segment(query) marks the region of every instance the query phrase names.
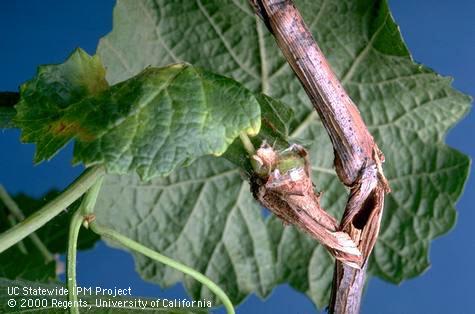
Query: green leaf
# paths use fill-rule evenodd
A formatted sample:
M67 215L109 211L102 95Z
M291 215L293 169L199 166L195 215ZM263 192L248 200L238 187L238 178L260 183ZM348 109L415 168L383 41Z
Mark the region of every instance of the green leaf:
M288 141L289 132L288 123L294 116L292 109L287 105L264 94L255 94L261 109L261 128L258 134L252 138L253 145L257 148L264 142L271 144L278 149L284 149L289 146ZM248 153L245 149L240 138L237 138L224 154L223 157L235 164L237 166L249 173L253 172L251 164L248 157Z
M5 313L40 313L67 314L69 311L67 295L56 291L63 291L66 287L60 284L41 284L34 282L23 280L9 280L4 278L0 278L0 312ZM92 295L79 296L82 305L79 309L81 313L98 313L102 314L129 313L156 313L179 314L207 313L206 310L198 308L176 308L169 306L165 306L161 303L157 306L152 306L151 302L156 300L148 298L136 297L133 296L129 297L118 296L114 297L100 296L95 296L94 293L96 287L92 287ZM117 307L104 307L102 302L116 302ZM25 288L26 292L33 291L41 291L39 295L25 294ZM19 293L16 295L10 295L8 288L12 292ZM96 299L100 305L102 306L96 306ZM141 301L140 305L138 302L139 298ZM118 302L123 302L120 306ZM140 306L145 304L145 307Z
M51 282L57 278L56 271L57 265L55 260L47 262L37 249L32 243L30 239L27 239L2 253L0 256L0 261L1 265L0 270L0 276L9 279L23 279L44 282Z
M76 137L85 140L94 137L76 121L63 121L64 117L74 105L91 96L98 95L109 87L105 79L105 70L98 56L91 57L81 49L76 49L63 64L55 65L45 65L38 68L37 75L31 80L23 84L20 89L20 102L15 106L17 113L14 119L14 124L22 130L21 141L29 143L37 143L35 158L36 162L52 158L71 138Z
M14 92L0 92L0 129L9 128L14 127L12 120L16 113L15 109L12 107L19 101L19 94Z
M463 189L470 163L466 156L446 146L443 142L445 134L470 108L470 98L452 89L450 80L413 61L384 0L295 0L296 4L330 62L332 67L359 108L364 119L386 157L385 171L393 191L387 198L380 239L375 248L370 264L370 272L387 280L398 282L421 274L429 265L427 253L432 239L448 231L454 224L456 214L454 206ZM319 245L291 227L283 228L280 222L272 217L267 223L267 233L248 228L251 218L261 224L258 206L251 205L247 191L235 192L239 183L224 191L226 174L235 170L228 166L216 173L217 161L203 159L199 164L172 174L170 184L180 192L161 193L164 183L144 184L132 178L123 178L124 184L110 178L106 183L101 210L120 214L110 225L125 232L137 240L146 243L206 272L238 301L251 291L266 292L279 283L288 282L295 288L306 293L321 307L328 301L333 269L333 262ZM114 11L114 30L101 40L98 51L108 69L107 80L112 83L122 81L136 74L149 65L158 66L183 60L232 77L257 93L263 92L293 106L295 117L290 121L291 139L308 145L314 170L313 176L319 190L324 191L323 204L333 215L341 216L348 193L339 182L333 169L333 148L306 95L265 27L255 16L245 0L177 1L119 0ZM170 284L182 278L178 274L163 276L163 269L146 260L138 260L139 271L145 279ZM136 195L137 204L129 201L126 206L113 202L118 192ZM237 230L245 240L233 246L215 239L234 237ZM240 220L235 220L237 206L242 207L243 201L250 202ZM187 286L194 297L204 294L197 285L188 282ZM236 206L227 206L216 200L218 191L226 194L226 202ZM254 258L256 254L274 258L271 263ZM218 222L232 221L225 231ZM272 267L266 276L256 270ZM214 248L217 255L208 254ZM243 272L241 265L249 265ZM175 210L187 204L184 210ZM261 290L263 279L267 282Z
M143 182L136 176L107 176L96 207L96 218L101 224L115 229L149 247L179 260L210 277L236 302L253 292L265 297L271 291L275 276L272 266L274 262L264 220L260 212L260 208L249 193L249 185L243 181L244 174L222 158L204 157L189 167L181 169L164 178ZM253 138L254 143L267 141L278 147L287 147L288 126L287 121L293 117L292 111L282 103L262 94L256 96L261 108L262 126L258 135ZM186 287L195 299L212 299L219 302L213 293L195 281L174 270L141 255L133 253L139 270L146 279L158 282L164 286L170 286L179 281L184 281ZM249 160L240 140L236 139L223 156L244 170L251 169ZM139 212L131 213L132 208ZM114 221L108 218L114 216Z
M0 129L12 128L14 126L12 121L16 113L15 109L10 107L1 107L0 105Z
M47 282L57 279L57 265L56 261L46 261L44 257L29 237L12 247L0 255L0 277L12 279L22 279ZM35 233L46 247L51 254L61 254L66 252L67 248L67 244L68 228L71 217L79 203L75 203L72 208L62 213L49 222ZM23 213L25 217L29 216L53 199L59 193L56 191L50 191L37 200L24 194L20 194L13 197L14 200ZM96 234L89 230L82 230L79 237L78 244L78 249L82 250L91 248L99 238ZM0 233L12 227L8 222L11 215L9 211L0 200Z
M76 139L74 151L74 162L82 162L86 165L105 164L109 172L124 174L136 170L143 179L147 180L155 176L166 175L180 165L187 165L197 158L206 155L222 155L239 133L244 131L251 135L257 134L260 128L260 107L254 95L235 81L186 64L177 64L162 68L148 68L132 78L108 88L104 80L105 72L97 56L91 57L81 50L76 50L63 65L40 66L37 77L21 86L21 99L17 107L16 125L22 128L22 141L37 143L37 149L35 158L37 162L50 158L71 139Z
M223 289L232 300L239 301L252 292L256 292L261 296L269 294L274 282L273 258L264 220L260 212L260 208L249 193L249 186L242 179L238 170L228 162L222 159L208 157L197 160L192 166L178 170L168 177L147 182L141 182L137 176L107 176L96 206L96 218L99 223L113 228L144 245L180 261L211 278ZM193 297L197 299L205 298L215 300L214 294L200 284L182 274L142 256L134 254L138 270L144 278L169 286L183 280L186 287Z
M24 279L38 281L48 282L56 279L56 261L47 261L34 244L30 238L27 238L0 254L0 277L11 279ZM6 231L18 222L6 207L0 199L0 232ZM13 198L21 209L26 203L31 212L40 208L43 202L41 200L36 200L23 195ZM45 238L39 238L43 241Z

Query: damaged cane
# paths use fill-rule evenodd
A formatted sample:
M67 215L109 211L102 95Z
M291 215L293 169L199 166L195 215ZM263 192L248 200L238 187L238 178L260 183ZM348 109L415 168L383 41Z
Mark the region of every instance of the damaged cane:
M341 182L351 190L340 225L318 205L318 195L313 193L313 187L307 169L288 171L284 174L275 170L262 180L262 175L253 184L254 197L287 223L292 223L313 236L322 243L337 260L329 309L330 313L358 313L365 279L366 262L377 240L384 206L384 195L390 191L388 183L384 176L382 168L384 157L367 128L356 106L347 94L318 46L296 7L291 0L250 0L251 5L273 35L284 56L303 86L330 137L334 150L335 157L334 164L336 172ZM293 146L293 150L304 158L308 158L304 149ZM263 162L258 150L257 157Z

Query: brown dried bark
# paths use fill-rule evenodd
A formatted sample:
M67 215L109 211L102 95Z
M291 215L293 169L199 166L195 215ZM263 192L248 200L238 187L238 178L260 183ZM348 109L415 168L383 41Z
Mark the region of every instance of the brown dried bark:
M302 147L295 144L283 152L275 152L273 148L265 144L252 157L259 162L260 169L269 170L253 176L251 180L251 189L255 198L265 207L269 209L286 224L292 224L297 226L319 241L337 259L352 267L359 268L362 264L362 255L356 244L347 233L338 230L337 220L327 213L320 205L320 194L314 192L314 186L311 180L311 169L307 151ZM285 172L278 166L282 159L289 158L289 153L291 158L298 158L303 161Z
M384 204L384 195L390 191L382 170L384 157L367 128L357 108L340 83L291 0L249 0L255 11L259 15L275 38L278 45L290 65L304 87L332 141L335 157L334 164L337 175L343 184L350 188L350 193L341 223L336 230L346 233L355 243L361 254L361 260L358 264L363 269L358 269L331 251L337 258L331 299L329 309L331 313L358 313L365 276L366 262L374 246L378 235ZM280 204L277 209L270 208L287 222L293 223L309 233L308 220L297 219L289 213L290 219L284 215L292 205L286 207ZM261 196L269 192L261 191L261 195L257 194L257 199L271 207L277 207L267 198ZM289 203L295 202L290 198L282 198L282 191L279 191L280 203ZM267 183L263 182L260 187L266 188ZM323 239L324 246L329 247ZM290 209L291 213L297 212Z

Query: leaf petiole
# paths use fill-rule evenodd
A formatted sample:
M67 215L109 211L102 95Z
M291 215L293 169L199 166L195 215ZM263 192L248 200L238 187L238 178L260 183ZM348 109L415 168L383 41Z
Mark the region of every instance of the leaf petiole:
M70 311L71 314L79 314L79 310L77 306L78 302L77 290L76 269L77 244L80 228L82 224L87 222L86 216L92 213L104 178L104 176L100 176L96 181L84 195L81 202L80 206L76 211L71 219L68 240L67 263L67 276L68 298L71 304Z
M0 199L13 216L18 220L21 221L25 219L25 217L23 213L16 203L0 183ZM31 233L30 238L33 243L44 257L46 262L50 262L50 261L54 260L54 256L48 249L38 236L36 233ZM13 227L16 223L12 225Z
M255 154L255 148L247 134L245 132L241 132L239 136L242 143L247 153L251 156Z
M25 254L26 255L28 254L28 250L27 250L25 245L22 240L17 243L17 246L21 253ZM11 226L13 226L17 224L18 223L16 219L11 214L7 216L7 219Z
M30 216L5 232L0 235L0 253L4 251L23 239L41 227L56 216L80 197L101 177L104 175L105 171L103 167L99 166L88 169L74 182L64 191L52 201Z
M68 299L71 303L70 312L72 314L79 314L78 304L76 274L76 266L77 244L78 237L81 225L84 219L80 207L73 215L70 224L68 240L67 263L67 277Z
M77 287L76 276L76 255L78 234L82 223L103 238L108 238L131 250L135 251L184 273L195 279L210 289L221 301L226 309L228 314L235 314L233 305L229 298L224 291L206 276L191 268L181 263L159 253L109 228L102 226L95 221L94 216L94 208L104 178L101 175L85 194L83 198L80 206L73 216L70 226L67 263L67 273L68 281L69 299L73 305L70 309L71 314L78 314L78 308L73 306L77 303L76 285Z
M226 309L228 314L233 314L235 313L233 305L229 298L223 290L207 277L199 272L179 262L161 254L109 228L102 226L93 220L89 225L94 232L100 235L104 238L107 238L129 249L142 254L154 260L164 264L184 273L190 276L204 285L217 295L217 296L221 301Z

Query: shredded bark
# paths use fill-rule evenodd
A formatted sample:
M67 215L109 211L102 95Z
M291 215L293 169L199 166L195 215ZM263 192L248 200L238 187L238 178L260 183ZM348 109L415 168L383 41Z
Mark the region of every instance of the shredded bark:
M315 227L315 222L328 230L332 230L331 222L327 225L322 224L322 219L304 219L305 215L323 217L327 215L317 204L311 209L298 211L296 204L295 194L287 195L281 191L289 188L284 181L284 188L276 192L274 187L269 188L269 181L258 182L258 188L254 187L255 197L286 222L291 222L312 235L324 244L337 259L335 270L332 293L329 309L330 313L358 313L365 277L366 262L377 240L384 204L384 197L390 190L382 170L384 157L367 128L356 106L343 88L304 22L299 12L291 0L249 0L256 13L264 22L269 30L274 36L279 47L307 93L331 139L335 157L334 164L336 173L343 184L350 188L350 193L341 222L334 230L347 234L355 244L361 254L360 260L353 264L351 260L337 255L341 252L347 254L344 249L345 245L334 245L326 233ZM304 193L300 197L310 194L307 183L302 183ZM273 178L272 173L268 180L281 182L282 178ZM348 238L339 237L344 243ZM306 202L310 202L310 196L306 196ZM318 204L318 195L317 200L312 203Z
M252 158L257 161L261 171L256 171L256 175L251 179L251 187L254 197L265 207L269 209L286 224L293 224L306 232L324 245L335 258L352 267L360 268L362 264L362 255L356 244L347 233L339 231L337 220L327 213L320 205L320 193L316 193L311 178L310 164L307 151L301 146L295 144L282 152L275 152L273 148L265 143Z

